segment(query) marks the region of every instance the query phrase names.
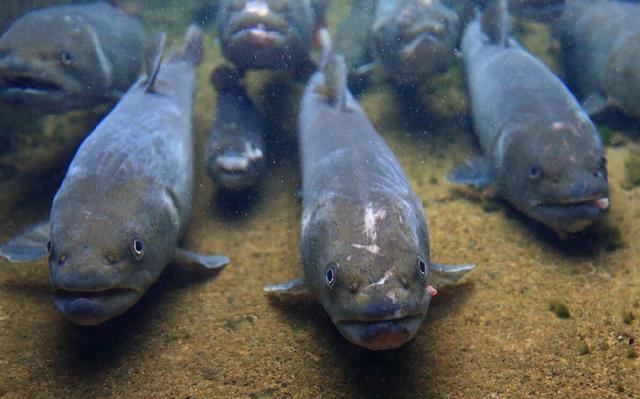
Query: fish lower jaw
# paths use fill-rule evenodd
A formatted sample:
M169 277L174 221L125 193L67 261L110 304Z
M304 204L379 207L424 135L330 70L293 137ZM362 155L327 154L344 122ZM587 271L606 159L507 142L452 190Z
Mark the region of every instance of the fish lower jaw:
M137 302L141 295L137 290L126 288L109 288L100 290L82 290L54 289L53 293L54 297L54 304L58 309L67 319L76 324L85 326L96 325L121 314L130 308Z
M336 326L341 334L348 340L353 343L371 350L385 350L398 348L413 338L422 324L425 315L423 314L388 319L368 320L346 320L336 321Z
M608 210L610 205L609 197L605 196L596 197L585 199L574 200L558 202L554 202L542 203L538 205L538 207L555 208L563 208L592 207L597 209L603 212Z

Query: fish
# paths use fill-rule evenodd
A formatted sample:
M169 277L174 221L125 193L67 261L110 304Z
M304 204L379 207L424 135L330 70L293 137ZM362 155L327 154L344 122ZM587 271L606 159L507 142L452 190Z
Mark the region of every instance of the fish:
M566 0L511 0L508 5L509 13L516 17L535 22L544 23L553 21L560 17L563 11ZM458 15L463 29L473 20L477 12L488 4L494 0L441 0L444 5L455 11Z
M15 21L0 38L0 102L21 111L39 113L59 113L116 101L136 80L141 72L145 57L145 40L143 28L139 21L113 5L101 1L89 4L53 6L29 12Z
M636 118L640 118L640 48L637 44L640 40L640 4L627 1L577 1L567 0L565 11L554 25L554 34L560 41L569 83L578 94L585 109L593 116L612 108L617 108Z
M387 72L395 81L404 84L415 83L438 73L446 71L456 59L456 49L461 33L461 25L458 14L437 0L379 0L376 12L376 19L373 26L373 41L376 57Z
M347 68L343 57L326 49L324 60L319 70L313 75L304 92L299 119L299 138L303 183L302 195L301 240L300 244L305 276L286 283L264 287L270 296L284 300L311 298L319 301L341 334L350 342L371 350L383 350L397 348L413 338L423 323L436 286L450 284L472 269L473 265L447 266L433 263L430 258L428 233L421 201L411 188L396 157L377 132L347 87Z
M481 17L470 24L463 35L462 45L474 127L483 154L452 170L448 177L450 181L494 193L531 218L547 226L563 239L584 229L603 216L610 207L606 160L599 133L587 114L564 84L541 62L509 36L506 4L501 0L493 0L482 13Z
M281 69L294 70L303 66L308 60L316 20L310 0L282 0L278 1L256 0L221 0L217 18L219 39L224 57L241 69Z
M0 247L0 255L15 261L34 261L49 254L49 281L55 306L70 321L79 325L96 325L124 313L135 304L172 260L192 270L216 270L228 263L228 259L220 255L203 255L177 247L186 231L192 204L194 171L191 117L195 85L195 69L202 57L202 31L194 25L186 33L183 51L162 62L158 52L153 71L147 78L138 80L79 147L53 200L48 225L38 225ZM43 237L49 237L46 244L36 245Z
M241 191L256 187L260 181L266 168L264 130L264 123L260 114L247 94L243 85L238 82L238 77L234 75L233 71L224 67L220 67L215 71L213 81L218 93L214 120L206 148L205 161L208 174L219 186L224 191Z

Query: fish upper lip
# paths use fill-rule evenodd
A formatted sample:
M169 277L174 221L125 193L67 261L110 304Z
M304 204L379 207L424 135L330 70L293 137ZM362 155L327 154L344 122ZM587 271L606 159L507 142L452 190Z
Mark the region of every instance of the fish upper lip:
M286 25L275 17L250 15L244 15L246 16L239 17L231 23L229 31L231 36L246 30L255 29L262 30L266 32L284 35L287 29Z

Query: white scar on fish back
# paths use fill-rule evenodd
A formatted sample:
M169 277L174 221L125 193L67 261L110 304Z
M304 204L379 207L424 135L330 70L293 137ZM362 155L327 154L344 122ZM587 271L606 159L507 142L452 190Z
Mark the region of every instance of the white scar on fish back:
M377 244L369 245L355 244L351 244L353 248L361 249L365 250L373 254L374 254L378 255L380 252L380 248Z
M386 215L386 211L383 209L379 209L374 212L373 207L370 202L366 207L364 213L364 227L363 232L367 239L371 240L374 243L377 237L377 221L384 219Z

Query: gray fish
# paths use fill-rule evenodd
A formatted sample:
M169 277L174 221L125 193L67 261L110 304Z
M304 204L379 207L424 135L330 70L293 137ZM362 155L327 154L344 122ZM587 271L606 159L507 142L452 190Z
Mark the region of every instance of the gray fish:
M453 171L449 177L451 181L472 185L480 189L491 188L525 214L549 227L561 237L580 231L602 216L609 207L606 161L598 132L586 113L565 86L547 67L508 36L503 0L495 0L482 15L483 24L478 19L468 26L463 37L463 50L475 130L484 155ZM496 36L487 36L480 26L498 25L486 31Z
M218 21L219 37L224 57L242 69L296 69L307 61L314 30L315 17L310 0L281 0L277 1L257 0L221 0L218 13Z
M412 83L436 73L445 71L453 62L455 58L455 49L458 43L461 32L461 25L457 14L437 0L380 0L377 7L376 18L373 28L373 41L376 54L382 65L391 77L399 83Z
M12 24L10 28L0 38L0 101L19 108L40 113L53 113L88 107L115 100L127 90L140 74L145 52L142 26L137 20L115 7L104 2L81 5L55 6L27 13Z
M207 144L205 158L208 175L224 190L231 191L245 190L256 186L264 173L266 165L264 153L264 129L262 117L248 96L243 86L232 76L218 77L214 83L218 92L215 117ZM224 67L220 67L215 74L220 75L230 75ZM231 78L232 82L223 82Z
M562 13L566 0L511 0L508 5L510 13L516 17L525 19L536 22L545 22L552 21L559 17ZM472 21L478 10L485 6L493 0L442 0L442 3L455 11L458 15L463 26L465 26Z
M562 45L570 82L576 89L587 111L591 114L596 114L611 106L615 106L636 117L640 117L640 4L620 1L578 1L568 0L562 18L558 20L555 29Z
M453 282L474 266L444 266L431 263L427 229L421 201L411 189L396 157L378 134L346 86L346 66L341 55L326 56L323 66L312 78L304 94L299 122L299 134L303 181L303 211L301 225L301 248L305 277L285 284L264 287L273 296L285 298L309 295L320 302L342 335L352 343L374 350L395 349L413 338L424 321L436 285Z
M160 65L160 55L154 74L148 79L137 82L80 146L54 199L50 214L50 230L47 248L49 256L50 282L56 307L72 322L83 325L96 325L121 314L133 306L172 260L194 267L216 269L229 262L224 256L205 256L177 248L177 243L186 231L192 204L193 178L193 156L191 114L195 83L195 68L201 58L202 34L198 28L190 27L183 51ZM35 245L30 253L19 246L19 238L0 248L0 254L10 258L12 249L23 249L17 253L21 261L34 260L41 255ZM41 226L28 232L24 241L27 247L43 236Z

